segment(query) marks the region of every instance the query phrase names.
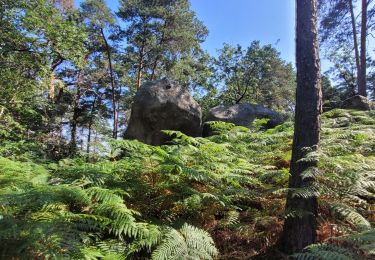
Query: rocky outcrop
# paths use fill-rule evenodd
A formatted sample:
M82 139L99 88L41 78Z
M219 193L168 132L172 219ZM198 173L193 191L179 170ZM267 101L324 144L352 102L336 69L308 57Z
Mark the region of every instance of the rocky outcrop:
M221 121L231 123L240 126L250 127L253 121L256 119L266 118L269 119L268 123L264 126L267 128L272 128L278 125L283 123L283 119L280 114L272 110L260 105L248 104L236 104L231 106L218 106L213 108L209 110L208 114L205 120L206 122L211 121ZM203 124L203 136L209 136L213 134L208 123Z
M161 145L171 139L160 131L163 130L173 130L180 131L191 136L201 136L201 110L198 104L187 90L175 82L167 79L147 82L141 86L137 92L132 106L130 120L124 136L127 139L136 139L145 143L155 145Z
M374 110L375 108L375 103L371 101L367 98L363 96L357 95L352 97L351 97L343 101L342 108L347 109L365 110L364 111L370 110Z

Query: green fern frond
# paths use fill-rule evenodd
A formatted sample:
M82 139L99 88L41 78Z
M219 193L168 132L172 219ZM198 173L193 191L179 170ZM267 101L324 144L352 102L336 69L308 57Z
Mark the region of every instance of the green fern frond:
M116 191L108 189L106 189L98 187L91 187L86 190L87 193L93 200L98 201L105 204L111 204L111 205L115 204L119 204L123 203L123 199L115 193Z
M370 229L371 225L368 220L367 220L360 214L354 209L349 206L345 204L339 203L334 203L330 205L330 206L333 211L334 212L342 219L357 226L359 229L363 230Z
M239 223L239 217L240 215L238 211L233 210L225 213L224 217L221 221L220 226L225 227L230 227L235 225Z
M179 131L165 130L161 131L172 138L173 138L173 142L176 144L185 145L199 146L200 145L200 141L199 143L196 138L191 137Z
M189 225L184 223L184 226L178 231L174 229L170 229L165 236L164 242L152 253L152 259L156 260L189 259L213 259L219 254L210 235L205 231Z
M304 253L297 254L293 255L297 260L330 260L334 259L341 260L351 260L360 259L358 255L357 255L353 252L351 250L332 245L322 245L316 244L318 245L312 245L306 248L306 252Z

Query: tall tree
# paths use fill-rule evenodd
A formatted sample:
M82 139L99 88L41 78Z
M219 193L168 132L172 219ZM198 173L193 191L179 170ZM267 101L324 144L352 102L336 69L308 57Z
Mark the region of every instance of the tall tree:
M367 68L370 64L368 61L367 44L369 32L373 28L372 24L374 18L375 6L370 4L374 2L371 0L363 0L359 1L355 0L320 0L320 13L321 19L320 26L321 38L323 45L329 50L326 55L328 59L334 63L335 57L332 56L333 53L341 53L340 55L352 56L355 60L356 70L355 77L357 89L357 93L363 96L367 96L367 77L370 77L367 73ZM349 41L351 44L351 49L346 48ZM357 2L361 2L359 6L356 6ZM337 68L337 66L341 64L334 64ZM362 19L357 19L358 16Z
M357 72L357 78L359 78L360 70L360 56L358 46L357 32L356 23L356 18L354 12L353 0L349 0L349 4L350 14L351 19L352 33L354 48L356 64Z
M239 46L231 46L225 43L223 48L219 50L219 54L218 58L214 59L213 66L215 71L214 78L215 85L224 86L223 90L219 92L218 99L224 104L230 104L245 102L260 103L272 108L281 110L287 107L291 110L294 108L295 74L292 65L282 60L278 51L271 45L267 45L261 46L260 41L254 41L246 50Z
M316 241L317 218L317 198L314 192L312 192L316 180L306 172L316 170L317 164L317 160L303 160L310 151L316 149L319 143L320 135L320 118L322 107L321 75L320 71L319 48L317 24L317 15L318 11L317 0L296 0L297 9L296 28L296 52L297 84L295 118L294 137L293 144L289 183L290 191L287 198L286 209L287 214L281 239L281 245L283 250L289 253L299 252L305 247ZM305 190L310 191L309 197L301 196L299 191Z
M118 15L128 26L123 32L128 47L126 53L127 59L129 63L137 64L134 68L135 88L140 87L144 79L151 80L165 76L169 76L173 72L173 68L178 65L181 71L187 70L191 67L192 63L189 57L194 60L194 55L199 53L200 44L205 38L207 34L207 30L201 22L196 17L194 12L190 10L190 5L188 0L157 0L153 1L145 0L122 0Z
M367 95L367 76L366 71L367 67L366 60L367 52L366 54L367 36L367 14L368 0L362 0L361 3L361 33L360 40L361 38L360 59L360 64L358 82L358 94L366 97Z
M70 15L65 14L49 1L45 0L23 0L17 1L5 0L0 3L0 81L2 92L0 99L0 110L1 114L7 113L8 117L13 115L22 126L25 119L29 121L25 130L37 133L39 140L46 140L48 146L54 149L61 144L59 137L62 127L62 116L64 109L56 104L54 98L48 101L44 98L49 94L55 98L55 88L58 87L60 96L61 90L65 88L61 80L56 78L56 73L64 63L79 66L82 62L86 49L83 42L87 36L82 26L75 22L73 11ZM14 86L17 86L16 92Z
M74 4L74 0L49 0L53 3L59 8L62 8L60 9L64 10L68 9L73 8Z
M115 20L113 15L103 0L85 0L81 5L83 14L87 19L88 27L91 32L92 37L90 38L95 38L95 42L97 50L104 52L107 60L110 85L112 113L113 124L112 133L113 138L117 139L118 133L118 122L119 110L118 97L119 93L118 88L115 81L115 74L113 60L113 56L114 48L110 44L107 36L106 31L110 30L115 24Z

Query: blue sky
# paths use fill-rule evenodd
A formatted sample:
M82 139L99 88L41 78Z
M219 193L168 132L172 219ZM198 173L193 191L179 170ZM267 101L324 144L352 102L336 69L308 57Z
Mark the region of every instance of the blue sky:
M221 48L224 42L232 44L239 44L245 47L250 45L253 40L259 40L263 44L272 44L280 51L282 58L290 62L294 63L294 48L295 8L294 4L295 0L190 0L192 8L196 13L198 18L205 24L209 31L207 39L203 46L211 55L215 55L217 49ZM105 0L109 7L114 11L118 9L118 0Z
M288 61L294 62L294 45L295 11L294 0L191 0L192 8L196 13L198 17L206 25L210 32L208 37L203 46L210 54L215 54L215 50L221 47L224 42L232 44L239 44L243 46L249 46L253 40L260 40L262 44L273 44L280 51L283 58Z

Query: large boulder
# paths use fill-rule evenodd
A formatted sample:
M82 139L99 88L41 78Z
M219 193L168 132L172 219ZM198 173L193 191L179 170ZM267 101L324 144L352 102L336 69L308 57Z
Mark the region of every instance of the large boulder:
M342 108L347 109L366 110L364 111L370 110L374 110L375 108L375 103L371 101L367 98L363 96L359 95L357 95L352 97L351 97L343 101Z
M170 137L162 133L161 130L177 130L191 136L201 136L201 110L198 104L187 90L175 82L165 78L164 79L147 82L141 86L137 92L132 106L130 120L124 136L127 139L136 139L145 143L155 145L160 145L170 140Z
M237 104L230 106L218 106L210 109L205 119L206 122L213 121L221 121L234 124L239 126L250 127L253 121L257 119L265 118L269 120L265 126L267 128L272 128L278 125L283 123L283 119L280 114L272 110L261 105L251 104ZM203 124L203 136L209 136L213 134L208 123Z

